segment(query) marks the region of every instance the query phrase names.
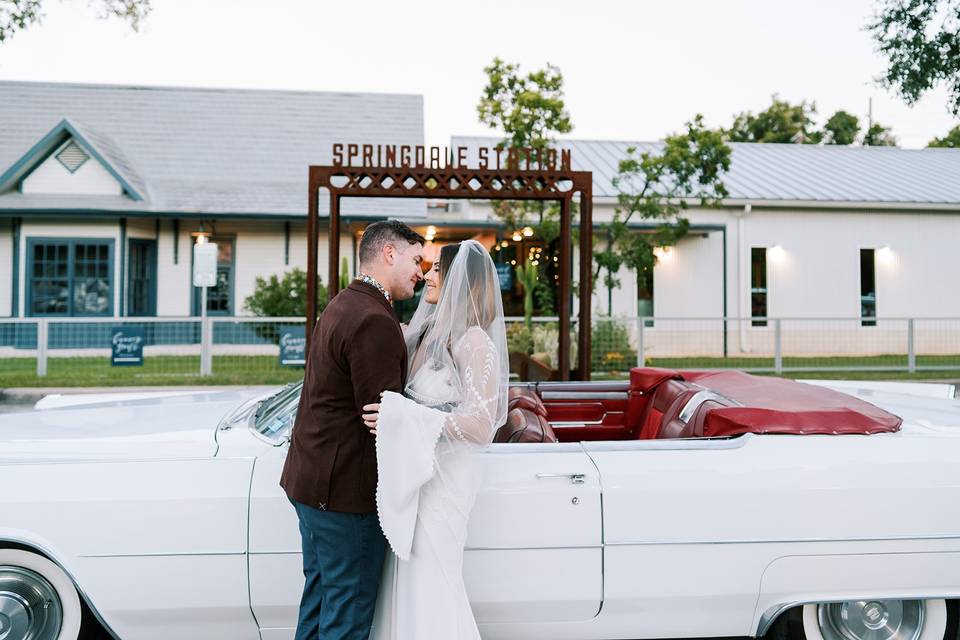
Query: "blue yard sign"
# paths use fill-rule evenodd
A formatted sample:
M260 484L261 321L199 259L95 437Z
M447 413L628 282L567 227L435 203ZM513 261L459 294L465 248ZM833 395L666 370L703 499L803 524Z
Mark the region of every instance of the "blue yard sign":
M143 326L117 326L112 328L111 335L111 366L143 366L143 349L145 337Z
M279 354L281 366L297 366L301 367L305 365L305 352L306 346L305 327L301 325L288 325L280 327L279 340L280 351Z

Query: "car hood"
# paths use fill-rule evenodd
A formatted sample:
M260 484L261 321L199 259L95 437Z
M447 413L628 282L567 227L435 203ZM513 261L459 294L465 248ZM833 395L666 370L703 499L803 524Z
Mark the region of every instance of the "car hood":
M184 394L146 398L107 400L75 406L0 415L0 462L31 462L43 460L120 460L201 458L214 456L217 452L216 429L223 416L242 403L263 392L246 391L202 391Z

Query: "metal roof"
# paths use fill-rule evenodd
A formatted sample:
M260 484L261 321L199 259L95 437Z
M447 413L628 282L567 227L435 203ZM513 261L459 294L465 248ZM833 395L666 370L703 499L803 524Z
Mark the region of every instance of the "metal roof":
M307 167L311 164L330 164L333 142L423 144L423 101L420 95L154 87L22 82L0 81L0 175L19 163L30 167L44 156L24 157L66 120L144 198L141 202L126 196L91 196L69 197L20 194L15 187L0 194L0 211L63 210L125 211L133 213L283 216L306 215ZM346 198L341 209L344 215L422 216L427 212L423 200ZM327 214L328 201L321 197L321 214Z
M887 147L744 143L731 143L732 153L730 170L723 179L729 193L726 203L751 202L761 204L793 203L811 206L847 206L869 204L912 207L960 208L960 149L906 149ZM612 184L620 160L626 156L628 146L636 147L639 151L657 151L663 143L616 141L563 140L556 143L556 147L571 150L573 169L593 171L594 197L613 198L618 193ZM466 146L473 150L481 146L493 147L503 139L492 137L452 137L450 146Z

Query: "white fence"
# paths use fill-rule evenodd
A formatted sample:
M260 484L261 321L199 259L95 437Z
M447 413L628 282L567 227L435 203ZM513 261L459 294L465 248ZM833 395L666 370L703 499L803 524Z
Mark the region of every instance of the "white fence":
M689 318L609 318L600 316L592 322L592 372L625 372L638 365L684 368L736 368L751 371L781 373L812 371L960 371L960 318ZM42 318L0 319L0 386L11 386L7 377L18 375L69 377L74 374L88 379L93 369L103 370L106 381L136 382L137 377L171 378L215 376L227 383L233 375L239 383L257 383L259 373L270 383L302 376L302 368L280 363L280 335L305 326L305 318L213 317L113 318ZM507 318L511 351L524 353L556 369L557 318L535 318L531 329L524 328L522 318ZM112 339L117 328L135 328L142 333L143 361L140 367L112 366ZM576 335L572 336L572 362L576 362ZM576 332L576 318L572 320L572 332Z

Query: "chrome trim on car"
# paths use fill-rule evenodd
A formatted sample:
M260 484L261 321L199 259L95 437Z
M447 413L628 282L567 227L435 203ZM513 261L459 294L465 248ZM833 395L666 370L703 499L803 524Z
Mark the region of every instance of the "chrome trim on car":
M597 392L583 391L541 391L540 396L543 401L556 400L624 400L629 398L628 392L612 391Z
M747 433L731 438L691 438L655 440L592 441L581 442L586 452L598 452L662 450L728 450L741 448L749 443L756 435L751 433Z
M617 381L548 381L533 383L522 383L514 386L518 386L532 388L539 392L550 391L582 391L594 394L600 392L629 392L630 386L629 380L619 380Z
M707 401L716 401L728 404L731 406L743 406L742 403L736 401L724 395L708 389L704 389L697 392L689 399L680 412L678 418L678 420L686 425L703 403Z
M912 536L866 537L808 538L776 539L744 539L722 540L653 540L614 542L606 542L604 546L645 546L660 545L664 546L713 545L775 544L827 543L872 542L939 541L947 541L960 540L960 535L933 535L929 536L919 535Z
M55 564L68 576L89 610L96 620L107 634L114 640L120 640L119 636L104 619L74 576L54 554L48 549L34 541L13 537L5 536L0 539L0 544L6 542L15 544L38 551L45 557Z
M595 421L549 421L551 427L556 428L590 426L602 426L604 423L603 419Z

